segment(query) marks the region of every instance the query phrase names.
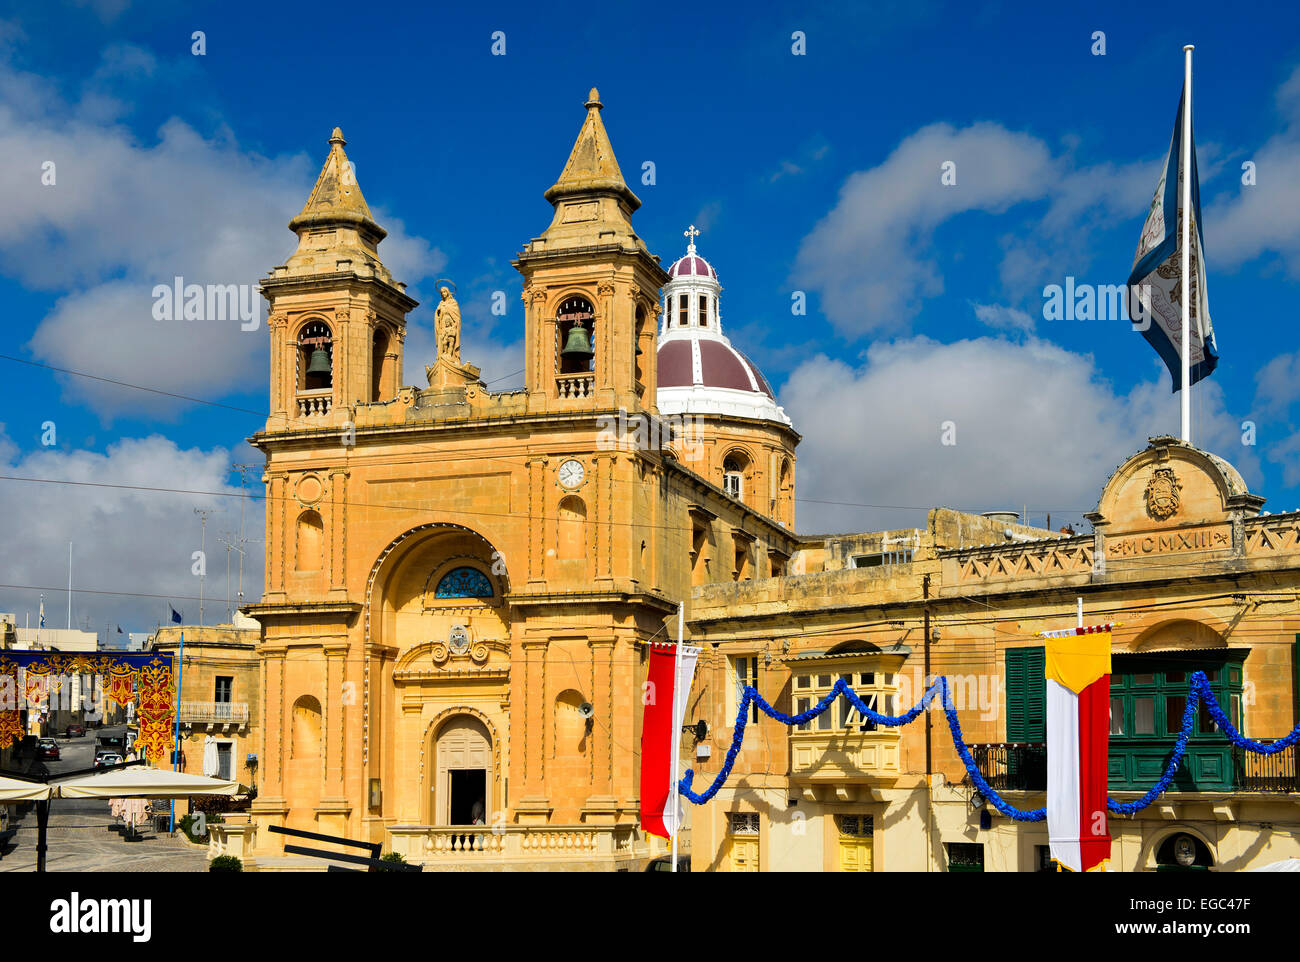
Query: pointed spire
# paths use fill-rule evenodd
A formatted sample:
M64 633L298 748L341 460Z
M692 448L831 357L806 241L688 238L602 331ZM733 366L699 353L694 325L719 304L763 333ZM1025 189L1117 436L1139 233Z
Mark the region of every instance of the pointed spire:
M374 235L373 242L381 241L387 234L374 220L357 181L354 168L343 149L346 141L340 128L335 126L329 140L330 150L312 191L302 211L288 224L291 231L312 226L353 225Z
M642 204L625 183L600 115L603 108L597 88L592 87L585 104L587 115L567 162L557 182L545 192L545 198L554 204L563 197L577 194L606 193L616 194L634 211Z

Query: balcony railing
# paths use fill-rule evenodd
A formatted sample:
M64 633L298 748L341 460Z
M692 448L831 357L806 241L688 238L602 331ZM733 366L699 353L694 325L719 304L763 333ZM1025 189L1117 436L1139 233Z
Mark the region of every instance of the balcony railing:
M560 399L579 399L591 397L594 393L594 383L595 379L593 373L581 373L569 375L558 375L556 379L557 394Z
M1232 747L1231 785L1225 777L1217 784L1204 782L1182 784L1176 778L1169 791L1226 791L1268 793L1300 793L1300 772L1297 767L1297 746L1291 746L1276 754L1267 756ZM1041 791L1046 789L1046 746L1041 743L990 743L968 745L977 766L991 787L998 791ZM1134 791L1137 787L1117 782L1111 773L1111 791Z
M330 412L332 404L332 388L319 389L298 391L296 395L298 407L298 416L303 417L324 416Z
M1293 745L1273 755L1260 755L1234 746L1232 753L1236 790L1244 792L1277 793L1300 793L1300 774L1297 769L1297 747Z
M247 703L181 701L179 707L180 721L191 723L232 724L247 724L249 720L249 707Z
M429 864L469 863L501 861L544 862L648 857L651 853L649 843L638 835L633 825L525 826L390 826L393 851L402 854L408 861Z
M989 743L985 744L972 744L968 746L977 766L990 786L997 791L1045 791L1047 780L1046 746L1042 743Z

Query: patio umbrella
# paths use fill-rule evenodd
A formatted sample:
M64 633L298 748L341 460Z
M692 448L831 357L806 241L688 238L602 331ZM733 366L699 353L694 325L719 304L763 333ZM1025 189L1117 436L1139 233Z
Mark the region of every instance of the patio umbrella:
M1244 870L1250 872L1300 872L1300 859L1290 858L1280 861Z
M239 782L139 766L99 772L53 783L50 787L56 796L62 798L122 798L133 797L156 798L187 798L197 795L220 795L233 796L239 792Z
M216 740L211 734L205 737L202 772L203 776L216 776L219 770L218 749Z
M30 801L40 801L47 800L50 796L50 787L46 784L15 779L0 776L0 804L13 804Z

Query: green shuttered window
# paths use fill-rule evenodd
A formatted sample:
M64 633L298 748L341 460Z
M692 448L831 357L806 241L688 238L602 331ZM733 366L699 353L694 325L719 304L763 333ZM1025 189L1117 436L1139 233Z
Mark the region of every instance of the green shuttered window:
M1045 742L1045 647L1038 646L1007 649L1005 655L1007 742Z

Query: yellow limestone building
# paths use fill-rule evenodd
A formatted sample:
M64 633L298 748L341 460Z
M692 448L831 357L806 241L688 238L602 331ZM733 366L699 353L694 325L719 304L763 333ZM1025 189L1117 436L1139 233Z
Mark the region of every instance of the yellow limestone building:
M1044 631L1074 627L1079 600L1088 625L1112 622L1108 794L1119 803L1135 802L1162 777L1182 726L1192 672L1204 671L1219 704L1237 730L1265 744L1287 735L1296 724L1300 682L1300 512L1270 513L1227 461L1172 437L1157 437L1118 467L1101 490L1089 533L1039 530L1017 523L1015 512L977 516L935 508L922 529L804 538L790 566L802 573L772 580L696 586L689 609L692 642L703 646L688 717L706 719L710 736L691 753L696 792L710 785L733 738L741 682L750 683L775 707L793 715L817 703L842 676L878 713L896 715L915 705L931 676L946 675L966 746L991 787L1022 811L1043 806L1046 789ZM693 812L693 871L1033 871L1050 869L1046 823L1018 823L998 813L971 783L939 705L902 728L877 727L841 699L819 718L792 729L753 711L732 774L710 804ZM1297 746L1266 757L1234 747L1203 708L1196 717L1182 764L1167 792L1136 814L1109 816L1113 871L1237 871L1300 858Z
M295 867L268 826L279 825L376 841L430 867L637 868L652 849L637 829L641 697L649 639L660 638L693 585L780 576L793 552L794 432L759 373L720 333L716 275L693 252L667 272L632 227L639 201L621 176L593 88L572 154L545 198L555 207L552 222L518 254L525 323L525 387L513 392L490 393L460 352L459 308L450 290L441 291L437 317L438 358L425 369L427 388L405 387L403 344L413 300L381 261L382 227L375 222L348 163L339 129L308 203L289 225L299 238L296 250L263 281L271 338L270 417L251 442L266 453L266 584L261 602L246 609L263 624L259 647L265 724L251 850L260 868ZM685 314L666 356L676 397L661 411L658 369L669 297L677 319L680 294ZM721 402L683 418L685 402L716 378Z

